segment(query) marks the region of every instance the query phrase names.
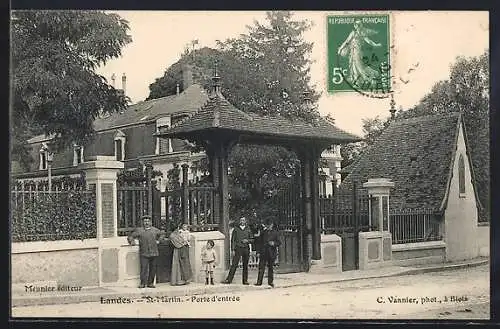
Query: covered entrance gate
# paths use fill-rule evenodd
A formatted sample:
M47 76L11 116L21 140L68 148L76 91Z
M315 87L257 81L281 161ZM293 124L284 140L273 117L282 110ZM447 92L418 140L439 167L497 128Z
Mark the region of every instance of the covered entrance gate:
M243 112L228 102L221 94L220 79L215 68L212 88L209 101L197 112L188 118L155 134L159 137L184 139L203 147L209 159L211 180L215 192L213 209L214 223L218 223L218 228L225 236L225 249L226 269L229 265L229 246L230 238L229 215L228 174L228 156L232 147L237 144L272 145L281 146L294 151L300 160L301 167L298 198L294 205L296 211L294 215L287 214L279 225L280 233L284 243L280 251L280 267L284 271L309 271L310 259L321 259L320 238L320 229L318 165L322 151L334 144L343 144L360 140L360 138L340 130L326 120L319 118L313 122L298 119L292 120L279 116L262 116ZM310 106L310 100L306 94L304 106Z

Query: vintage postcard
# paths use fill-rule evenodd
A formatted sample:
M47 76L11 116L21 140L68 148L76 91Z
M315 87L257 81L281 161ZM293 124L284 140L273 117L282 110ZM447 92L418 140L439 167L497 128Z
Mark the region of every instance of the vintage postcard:
M16 10L11 12L11 56L10 253L11 319L81 318L228 319L317 319L490 320L489 23L488 12L474 11L232 11L66 11Z

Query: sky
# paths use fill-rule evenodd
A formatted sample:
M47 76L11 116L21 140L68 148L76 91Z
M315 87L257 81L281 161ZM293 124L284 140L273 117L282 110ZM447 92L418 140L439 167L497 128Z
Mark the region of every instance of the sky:
M437 81L448 79L451 65L455 62L457 56L479 56L489 48L489 17L487 11L455 11L451 12L439 11L392 11L390 15L392 53L391 54L391 65L395 79L393 86L396 107L409 108L417 104L422 97L426 95ZM149 94L149 85L162 75L168 67L178 61L185 46L193 40L199 40L199 47L215 47L216 41L235 37L247 31L247 25L253 25L254 20L264 22L265 12L259 11L240 11L236 12L222 11L116 11L120 16L128 21L133 42L123 49L121 57L110 61L97 71L110 81L113 72L116 76L116 87L121 89L121 77L124 72L127 76L126 93L134 103L144 100ZM358 135L362 136L362 118L389 117L389 98L374 99L355 92L329 94L327 90L327 16L350 13L331 11L294 11L294 19L307 19L313 23L312 29L304 33L304 40L314 43L310 59L314 61L311 67L311 82L322 95L318 103L318 109L322 115L330 114L334 117L339 128ZM399 78L408 82L404 84ZM409 68L415 69L408 73ZM362 12L349 12L357 14Z

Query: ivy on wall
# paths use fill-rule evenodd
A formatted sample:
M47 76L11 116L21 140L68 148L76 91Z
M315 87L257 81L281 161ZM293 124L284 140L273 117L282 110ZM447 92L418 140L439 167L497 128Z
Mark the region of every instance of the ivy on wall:
M83 189L84 181L80 178L63 177L52 181L52 191L44 190L45 182L26 181L22 184L16 182L11 192L11 228L12 242L46 241L65 240L80 240L92 238L96 238L96 200L95 191Z

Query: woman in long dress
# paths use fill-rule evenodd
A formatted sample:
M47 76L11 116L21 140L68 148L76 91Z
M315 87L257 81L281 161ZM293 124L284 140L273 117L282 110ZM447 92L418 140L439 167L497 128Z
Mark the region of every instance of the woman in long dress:
M192 272L189 255L189 241L186 240L181 231L181 225L177 229L170 234L170 240L174 247L172 262L172 268L170 284L173 285L184 285L189 283L192 279L193 274Z
M338 49L338 54L343 57L348 56L349 64L349 80L356 85L370 84L371 86L375 86L380 79L381 74L380 71L373 68L363 61L363 53L362 48L365 43L373 47L379 47L382 45L373 41L369 37L377 33L377 31L364 27L360 20L356 20L354 24L354 29Z

